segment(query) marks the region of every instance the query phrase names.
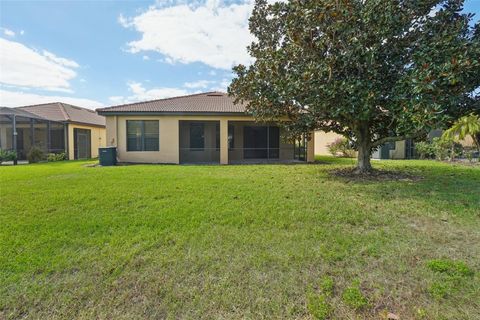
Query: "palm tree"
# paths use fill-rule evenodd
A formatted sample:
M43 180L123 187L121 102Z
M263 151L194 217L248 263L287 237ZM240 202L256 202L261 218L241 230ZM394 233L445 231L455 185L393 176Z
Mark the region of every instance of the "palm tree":
M452 127L445 131L442 136L442 139L448 139L455 140L459 141L464 139L468 136L471 137L478 151L480 152L480 117L472 113L472 114L459 118L452 126Z

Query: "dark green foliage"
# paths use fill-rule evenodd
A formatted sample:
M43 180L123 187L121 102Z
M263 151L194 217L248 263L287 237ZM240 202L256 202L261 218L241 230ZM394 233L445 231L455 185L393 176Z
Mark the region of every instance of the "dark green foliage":
M0 149L0 164L3 162L9 161L13 161L17 159L17 153L13 150L6 150Z
M27 159L29 162L30 163L35 163L45 160L45 152L41 149L35 146L31 148L27 154Z
M368 301L360 289L359 282L355 281L352 285L344 290L342 297L344 303L353 309L358 310L366 308L368 305Z
M370 155L372 150L384 143L422 136L432 128L441 128L473 108L476 97L472 93L480 84L480 25L469 26L473 14L462 14L463 1L451 0L404 1L390 0L353 1L321 0L290 1L270 4L265 0L257 0L250 22L250 30L257 40L248 47L254 62L251 66L238 65L234 69L236 76L229 88L229 93L248 104L247 110L259 121L291 120L284 123L290 135L295 137L313 130L333 131L353 141L358 152L358 170L370 171ZM439 9L435 14L430 14L435 7Z
M47 156L47 161L49 162L60 161L67 160L67 158L66 153L62 152L64 153L49 153Z

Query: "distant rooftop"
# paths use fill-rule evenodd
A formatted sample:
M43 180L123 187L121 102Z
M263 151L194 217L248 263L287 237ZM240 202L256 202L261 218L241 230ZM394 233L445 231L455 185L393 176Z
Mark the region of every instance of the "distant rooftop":
M135 103L126 104L97 109L97 113L105 115L119 113L245 113L245 104L234 104L234 99L225 93L219 92L205 92L207 93L202 93L162 99Z
M4 115L11 116L15 115L16 116L20 116L28 118L31 118L45 120L48 120L44 118L35 114L19 109L15 108L4 107L0 107L0 115Z
M90 125L105 126L105 118L97 114L95 111L88 109L59 102L53 102L55 103L50 103L26 106L18 107L16 109L29 112L46 119L54 121L70 122Z

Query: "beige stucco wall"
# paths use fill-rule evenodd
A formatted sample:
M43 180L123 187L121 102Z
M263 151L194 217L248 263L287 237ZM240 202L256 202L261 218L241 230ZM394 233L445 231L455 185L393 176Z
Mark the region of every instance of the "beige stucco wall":
M107 142L106 135L106 128L100 127L75 124L70 123L68 126L68 156L70 160L74 160L74 129L76 128L83 129L87 129L91 131L91 154L92 158L98 157L98 147L104 147L107 145L106 140Z
M248 116L183 116L167 115L149 116L120 116L106 116L106 136L107 146L113 146L117 147L117 157L120 162L147 163L170 163L177 164L180 162L179 155L179 121L185 120L196 121L220 121L220 164L228 164L228 158L229 154L228 147L228 121L253 121L253 118ZM126 138L126 120L159 120L159 151L127 151ZM314 145L313 141L306 147L312 149L307 154L307 161L314 162Z
M333 132L329 132L327 133L323 131L315 131L315 154L318 155L331 155L328 149L327 145L333 142L337 139L344 137L340 135Z
M400 141L396 141L395 144L395 148L394 150L390 150L390 159L405 159L405 155L406 141L404 140Z

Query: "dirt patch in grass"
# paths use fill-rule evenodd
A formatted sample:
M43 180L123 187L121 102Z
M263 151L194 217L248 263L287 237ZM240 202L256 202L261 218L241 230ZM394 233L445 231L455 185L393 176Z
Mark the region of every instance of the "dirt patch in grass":
M330 175L334 177L338 177L346 180L355 182L370 181L404 181L413 182L418 181L423 179L423 177L416 175L403 171L384 170L380 170L376 169L369 173L359 173L354 170L356 169L348 168L343 168L339 169L329 170Z

